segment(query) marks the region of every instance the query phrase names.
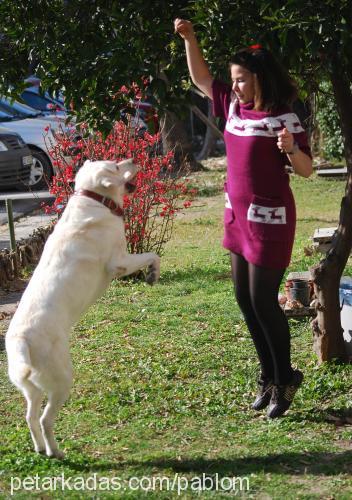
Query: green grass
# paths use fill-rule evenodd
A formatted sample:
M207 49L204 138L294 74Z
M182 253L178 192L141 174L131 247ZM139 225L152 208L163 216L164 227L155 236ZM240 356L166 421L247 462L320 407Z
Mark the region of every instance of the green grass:
M255 353L239 309L234 300L227 253L221 247L223 198L220 185L224 176L223 163L218 163L208 172L195 175L192 181L220 194L209 197L200 196L191 209L177 218L174 236L167 246L162 262L161 282L153 287L130 281L114 282L101 300L89 310L74 330L71 343L75 377L73 390L57 421L56 432L67 457L61 462L34 455L24 417L25 409L23 398L7 381L5 352L0 352L1 371L0 416L1 433L0 452L0 496L9 497L11 477L38 477L43 490L35 492L18 490L14 498L177 498L177 477L183 487L187 478L189 484L181 498L199 498L199 493L191 489L203 475L214 478L239 477L249 478L249 490L243 493L244 498L267 499L352 498L352 425L344 425L352 411L352 366L334 364L319 366L312 351L312 336L308 320L291 320L293 363L304 370L305 381L286 417L269 422L263 413L256 413L249 408L254 395L258 368ZM298 213L298 230L290 271L306 269L320 259L318 255L305 256L303 247L310 246L314 229L336 224L344 183L314 178L308 180L293 178L292 185L296 196ZM80 478L90 479L91 491L42 491L50 486L47 481L63 474L81 488ZM128 479L134 476L144 480L143 485L148 488L152 477L163 477L175 482L174 491L160 490L146 492L129 488ZM103 489L112 478L121 479L122 490L108 492ZM201 494L207 498L227 498L231 493L212 489ZM93 475L102 486L100 491L94 490Z

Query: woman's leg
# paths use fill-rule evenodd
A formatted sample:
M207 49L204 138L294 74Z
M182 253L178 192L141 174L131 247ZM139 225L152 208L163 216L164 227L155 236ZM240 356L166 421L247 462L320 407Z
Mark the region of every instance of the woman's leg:
M249 264L242 256L231 252L231 261L232 277L234 285L236 299L245 319L248 328L254 343L259 359L261 367L261 379L265 381L273 380L275 372L275 367L273 361L271 350L267 341L266 336L253 308L250 291L250 283Z
M257 319L263 331L270 350L274 367L274 374L273 379L275 385L284 385L289 383L292 379L293 373L290 356L290 335L288 321L278 302L278 295L280 284L286 269L270 269L257 266L253 264L249 264L249 286L252 305Z

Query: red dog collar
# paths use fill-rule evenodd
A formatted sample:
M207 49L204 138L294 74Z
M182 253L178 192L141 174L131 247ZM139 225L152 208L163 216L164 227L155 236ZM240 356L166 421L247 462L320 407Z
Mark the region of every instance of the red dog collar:
M105 206L110 209L113 214L119 216L123 216L124 212L122 208L118 205L111 199L89 190L84 189L80 189L80 190L74 192L75 195L80 196L84 196L95 200L99 202Z

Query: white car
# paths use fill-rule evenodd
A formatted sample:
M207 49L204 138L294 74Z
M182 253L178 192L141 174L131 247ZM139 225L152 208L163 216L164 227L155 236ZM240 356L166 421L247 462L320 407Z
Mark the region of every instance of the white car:
M44 113L27 105L15 100L10 99L4 96L0 96L0 110L8 114L16 116L18 118L36 118L51 121L65 122L67 115L59 115L55 113Z
M52 144L56 144L56 140L53 133L60 131L62 126L59 121L49 120L51 121L34 118L19 119L10 114L1 113L0 118L0 124L8 129L13 131L20 135L28 146L33 157L33 162L29 184L31 190L47 189L48 184L55 172L49 153L49 150Z

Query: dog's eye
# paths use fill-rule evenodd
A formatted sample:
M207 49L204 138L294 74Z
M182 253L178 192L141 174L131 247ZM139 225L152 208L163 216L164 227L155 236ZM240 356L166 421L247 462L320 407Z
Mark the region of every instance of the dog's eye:
M116 165L116 170L119 171L119 167L120 166Z

